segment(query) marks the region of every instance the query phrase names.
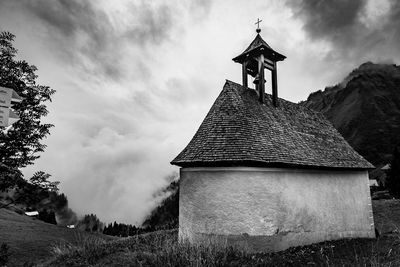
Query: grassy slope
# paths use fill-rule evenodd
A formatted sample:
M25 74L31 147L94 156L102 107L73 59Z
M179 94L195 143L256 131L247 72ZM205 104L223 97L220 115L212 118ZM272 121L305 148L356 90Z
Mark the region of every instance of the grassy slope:
M86 241L74 247L69 247L59 251L59 255L45 264L45 266L176 266L309 266L400 266L400 236L396 228L400 225L400 200L381 200L373 202L376 228L377 227L382 236L377 239L359 239L330 241L308 246L292 248L281 252L268 254L264 253L245 253L232 248L228 248L222 244L213 243L198 247L194 247L187 244L178 244L177 239L177 230L163 231L107 242L92 240Z
M375 227L376 227L380 234L385 235L393 235L398 236L400 241L400 200L373 200L373 207Z
M51 249L55 244L59 249L56 256L44 264L48 266L85 266L89 265L102 266L172 266L222 266L226 265L235 266L253 266L278 265L282 266L315 264L321 266L354 265L352 264L377 266L383 264L395 266L400 266L400 237L398 229L400 225L400 200L380 200L373 201L375 224L382 236L377 240L367 240L363 239L351 240L342 240L322 243L304 247L293 248L283 252L268 254L248 254L216 244L212 244L205 247L194 248L185 244L177 244L177 230L157 232L129 238L104 241L106 237L102 235L93 235L52 225L6 210L0 210L0 241L8 243L12 249L13 256L10 266L47 259L51 256Z
M48 258L51 254L51 246L65 242L72 243L80 242L84 235L90 235L87 233L79 232L76 230L49 224L36 219L21 215L9 210L4 209L0 209L0 243L5 242L10 246L12 255L10 265L21 265L26 262L36 262ZM98 235L102 238L111 239L106 236Z
M370 239L339 240L315 244L308 246L292 248L278 253L246 253L239 250L216 243L212 243L195 247L188 244L177 243L177 230L155 232L106 243L96 242L90 242L85 245L67 249L59 254L59 256L47 262L44 266L165 266L242 266L363 266L400 266L400 241L398 237L390 236L376 240Z

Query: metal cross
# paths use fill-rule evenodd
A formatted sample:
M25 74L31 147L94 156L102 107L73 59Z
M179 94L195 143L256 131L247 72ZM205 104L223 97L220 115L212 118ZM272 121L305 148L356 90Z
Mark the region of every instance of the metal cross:
M257 29L259 29L259 25L261 21L262 22L263 21L258 18L256 23L254 24L257 24Z

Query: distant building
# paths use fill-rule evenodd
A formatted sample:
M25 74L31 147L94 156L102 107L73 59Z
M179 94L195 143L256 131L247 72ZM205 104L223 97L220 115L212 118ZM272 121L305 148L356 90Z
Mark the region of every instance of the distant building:
M365 237L374 237L375 233L367 171L374 167L353 149L323 115L297 104L278 98L277 81L277 62L286 58L274 50L258 35L244 52L232 60L242 65L243 81L242 85L227 80L221 92L191 141L186 147L171 163L180 166L179 237L197 243L210 238L220 238L232 244L241 244L253 251L279 251L289 247L342 238ZM271 70L272 95L265 94L265 69ZM255 90L247 86L248 75L254 77Z
M30 212L25 212L25 215L32 217L40 215L39 214L39 212L37 211L28 211Z
M13 103L14 104L22 101L22 99L13 89L0 86L0 127L7 127L19 120L19 116L16 114L12 108Z
M379 185L376 179L369 179L369 184L370 188L372 186L378 187Z
M387 172L388 172L390 168L390 164L384 164L386 165L377 166L377 168L371 171L369 175L370 183L370 185L374 185L377 184L377 186L384 187L386 187Z
M381 170L386 171L388 171L390 168L390 164L388 164L384 165L381 169Z

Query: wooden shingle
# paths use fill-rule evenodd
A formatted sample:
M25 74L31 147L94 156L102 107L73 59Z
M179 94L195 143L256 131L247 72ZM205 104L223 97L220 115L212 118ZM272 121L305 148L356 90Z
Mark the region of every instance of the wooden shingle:
M323 115L299 105L279 98L279 107L273 107L271 95L265 94L265 104L259 103L256 91L249 88L245 88L241 85L227 80L222 91L211 108L198 130L188 145L171 163L183 167L214 166L235 166L298 167L359 169L373 168L374 167L354 150Z

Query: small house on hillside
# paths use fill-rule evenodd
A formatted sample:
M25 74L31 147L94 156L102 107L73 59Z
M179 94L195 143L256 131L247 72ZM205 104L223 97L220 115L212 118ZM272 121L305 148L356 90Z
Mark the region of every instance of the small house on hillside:
M370 181L370 185L372 184L381 187L385 187L386 183L387 176L387 172L388 172L390 168L390 163L379 166L375 169L370 172L369 177Z
M293 246L303 245L326 240L357 237L374 237L374 226L367 170L374 167L353 149L323 115L297 104L278 98L277 81L277 62L286 59L283 55L272 49L261 37L257 28L257 36L245 51L232 60L242 65L243 82L240 84L227 80L221 92L191 141L171 163L180 167L179 226L179 237L197 244L205 239L218 237L230 243L239 243L254 251L278 251ZM265 69L271 71L272 94L265 94ZM248 75L254 78L255 89L248 88Z
M24 213L26 214L24 215L26 215L30 217L35 217L39 215L39 212L37 211L28 211Z

